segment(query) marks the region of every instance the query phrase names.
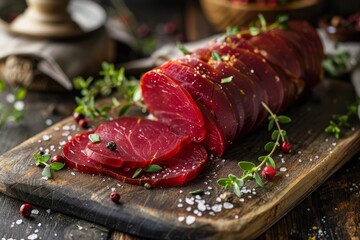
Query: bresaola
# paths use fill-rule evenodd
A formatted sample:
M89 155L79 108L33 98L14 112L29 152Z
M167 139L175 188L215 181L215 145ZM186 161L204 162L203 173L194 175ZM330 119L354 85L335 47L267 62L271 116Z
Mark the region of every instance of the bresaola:
M277 28L253 37L249 35L236 35L228 36L220 41L214 41L186 56L182 56L168 61L162 65L144 74L140 81L143 100L149 112L154 116L155 120L132 117L124 117L103 123L94 132L87 132L77 135L64 146L63 151L68 167L87 173L100 173L128 183L140 185L149 184L153 187L169 187L181 185L195 178L205 164L208 152L217 156L222 156L224 152L234 141L259 127L266 121L267 113L261 104L265 103L275 114L285 110L295 102L302 93L319 83L322 77L321 64L323 57L323 49L316 31L304 22L290 21L288 30ZM160 166L161 171L150 173L143 170L153 164ZM101 137L101 142L92 142L88 139L89 134L97 134ZM117 147L110 149L106 146L110 141ZM141 168L143 169L137 177L132 175Z

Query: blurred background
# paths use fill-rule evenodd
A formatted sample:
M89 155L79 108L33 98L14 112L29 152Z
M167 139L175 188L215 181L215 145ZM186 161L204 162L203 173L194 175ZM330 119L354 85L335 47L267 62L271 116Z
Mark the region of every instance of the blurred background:
M23 85L31 89L43 90L64 89L70 90L73 78L80 75L85 76L97 74L100 68L101 62L106 61L119 65L123 64L131 71L133 65L124 64L137 59L149 57L156 50L167 44L179 42L186 43L200 40L224 31L229 26L247 26L251 22L257 19L257 14L262 13L269 22L275 20L279 14L287 14L293 19L306 20L317 28L322 18L329 25L333 23L343 27L343 19L352 16L351 24L345 23L353 30L351 34L355 33L354 38L340 40L351 41L359 38L360 26L360 1L356 0L171 0L76 0L54 1L69 4L69 12L71 16L84 32L80 33L73 26L69 26L62 36L62 29L54 30L53 15L59 15L58 7L45 13L36 20L34 16L40 13L37 9L27 15L25 10L28 3L39 5L48 5L53 1L42 0L0 0L0 77L13 85Z

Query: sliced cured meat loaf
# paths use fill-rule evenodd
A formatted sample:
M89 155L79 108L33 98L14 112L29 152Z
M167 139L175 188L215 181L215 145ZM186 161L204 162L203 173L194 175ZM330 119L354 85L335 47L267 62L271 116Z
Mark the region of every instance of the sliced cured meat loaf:
M197 106L196 103L186 89L183 87L176 81L155 69L148 72L143 75L140 81L140 85L144 102L148 109L159 121L164 123L177 133L189 136L194 142L201 142L205 137L205 124L201 112Z
M161 163L162 170L155 173L149 173L142 171L137 178L131 178L136 170L137 169L116 168L104 165L89 158L83 151L89 141L88 135L94 132L91 131L76 135L63 147L63 152L65 159L66 165L75 170L78 171L89 174L100 174L108 176L123 182L138 185L143 185L147 182L152 187L172 187L182 185L188 182L196 177L205 164L208 156L206 151L200 144L192 143L181 149L179 153L169 159L165 162Z
M209 109L209 110L213 115L219 126L223 132L227 142L230 143L235 139L237 129L239 124L234 111L234 107L224 90L205 76L199 73L192 67L187 66L175 60L169 61L159 67L159 70L180 84L186 89L196 102L200 103Z
M256 47L263 56L270 62L283 69L288 75L298 78L302 78L304 74L299 60L300 58L297 54L289 45L286 41L279 37L275 35L271 34L271 32L266 32L253 37L248 41ZM284 31L283 29L279 31Z
M252 84L250 79L239 71L228 62L216 61L210 62L224 77L229 76L233 77L232 78L231 82L235 83L237 87L232 89L238 90L237 95L241 97L242 105L239 106L243 109L244 119L244 126L238 134L238 136L243 135L251 131L257 122L265 118L265 114L261 115L261 102L268 104L267 94L264 90L258 86L256 82Z
M266 91L269 99L268 105L273 112L279 112L283 103L284 97L284 83L286 80L279 77L266 59L260 55L245 49L239 48L232 48L229 44L225 43L214 44L212 47L212 51L216 51L226 59L232 57L237 59L242 62L256 74L260 80L259 82Z
M292 33L300 35L299 36L298 40L300 40L303 46L303 51L308 51L308 58L304 61L309 61L311 66L311 71L308 72L309 78L305 79L306 83L306 89L308 90L312 88L317 85L320 81L322 77L322 65L318 63L321 63L324 57L323 52L323 47L320 39L318 35L314 29L304 22L292 21L288 23Z
M206 107L199 103L198 105L203 114L203 116L205 123L207 134L205 138L202 143L207 150L212 154L219 157L223 154L225 150L229 145L229 144L226 140L223 132L219 126L218 122L214 119L214 116Z
M243 105L243 100L241 95L239 94L240 90L238 86L237 86L235 82L231 81L225 83L221 82L226 78L231 77L230 75L224 76L216 69L212 66L200 59L194 56L187 55L183 57L178 58L175 60L194 69L196 73L208 79L216 85L222 90L223 90L230 102L237 122L238 123L235 137L231 141L238 137L239 133L243 127L245 119Z
M177 134L170 130L169 126L157 121L150 120L145 118L129 117L123 117L108 121L102 124L94 131L99 136L101 140L96 142L89 142L84 151L88 157L105 165L116 167L139 168L157 163L174 155L182 148L186 145L190 143L191 139L187 136Z

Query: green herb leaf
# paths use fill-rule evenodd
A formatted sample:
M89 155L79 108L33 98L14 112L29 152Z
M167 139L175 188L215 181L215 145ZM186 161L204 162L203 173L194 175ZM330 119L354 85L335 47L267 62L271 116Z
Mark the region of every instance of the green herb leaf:
M276 140L277 139L279 135L279 131L278 130L274 130L271 136L271 137L272 140Z
M269 123L268 124L268 129L270 132L273 128L275 123L275 120L274 119L270 119Z
M221 178L217 180L217 182L218 184L226 189L229 189L227 188L232 187L232 183L231 185L229 184L231 181L230 182L228 178Z
M212 59L216 61L221 61L221 56L219 55L220 54L215 51L212 51Z
M89 134L88 137L91 142L96 143L101 142L101 137L97 134L92 133L94 134Z
M270 152L272 151L275 146L275 143L271 141L267 143L264 147L265 151Z
M185 55L187 55L191 54L191 51L187 50L184 45L178 42L176 45L179 50Z
M189 194L194 196L195 195L203 195L204 193L205 192L201 189L199 189L189 192Z
M258 172L254 172L254 175L253 176L256 182L260 187L264 187L264 184Z
M52 174L50 165L46 165L43 170L42 172L42 176L50 179L51 177L52 179Z
M50 168L55 171L58 171L64 168L65 166L65 164L60 162L54 162L50 164Z
M223 78L221 79L221 83L228 83L232 82L233 78L233 76L228 76L230 77Z
M249 30L250 35L254 36L259 35L261 31L256 27L250 27Z
M163 169L161 166L154 164L147 166L142 169L146 172L152 173L159 172Z
M33 158L34 156L36 166L43 166L50 160L51 156L50 154L43 154L35 153L34 155L33 153Z
M17 90L16 88L15 95L15 99L18 100L22 100L26 97L27 91L25 88L18 88Z
M234 188L234 192L236 195L236 196L240 197L241 195L241 186L240 186L236 183L235 182L233 186Z
M283 115L279 115L281 116L277 116L277 118L279 122L279 123L284 124L290 123L291 122L291 118Z
M126 103L122 105L118 112L118 116L121 117L119 116L124 116L129 109L130 109L131 105L132 104Z
M142 171L142 168L138 168L134 173L132 177L133 178L137 178Z
M245 161L240 161L239 163L238 161L238 166L242 169L246 171L249 171L256 167L256 165L254 163Z
M269 155L266 159L266 165L271 166L274 168L276 168L276 165L274 159L270 156Z

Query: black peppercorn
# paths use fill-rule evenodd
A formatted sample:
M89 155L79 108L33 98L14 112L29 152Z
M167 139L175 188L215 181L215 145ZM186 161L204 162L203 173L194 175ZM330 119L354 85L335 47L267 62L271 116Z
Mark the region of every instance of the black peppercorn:
M106 148L110 150L111 151L115 151L116 149L116 143L113 141L111 141L106 144Z

